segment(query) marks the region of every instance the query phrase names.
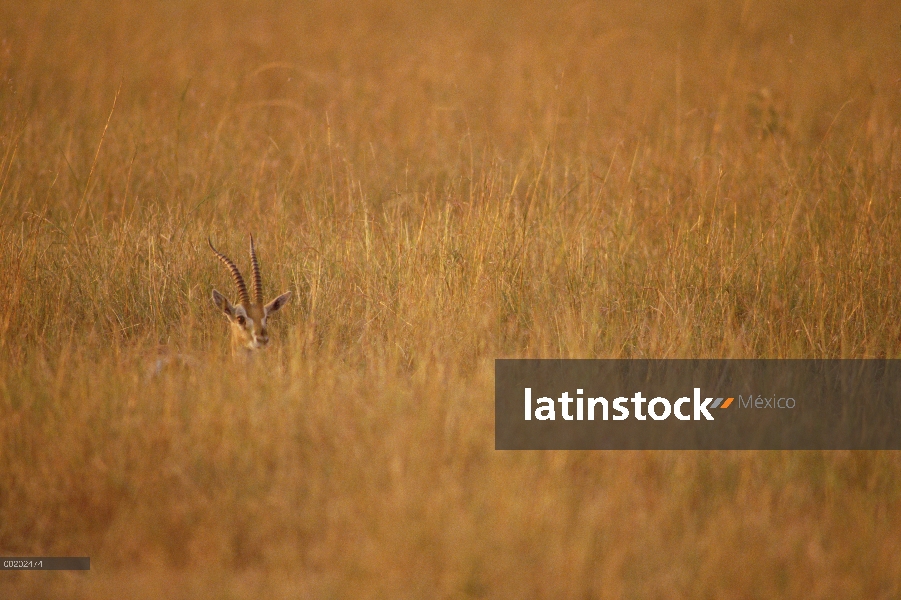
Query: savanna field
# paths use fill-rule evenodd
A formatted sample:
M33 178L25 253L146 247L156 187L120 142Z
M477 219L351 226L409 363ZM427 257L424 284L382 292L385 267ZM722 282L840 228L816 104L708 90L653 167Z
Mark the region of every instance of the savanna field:
M494 450L494 359L507 357L584 358L901 358L901 6L896 2L674 0L670 2L328 1L0 1L0 556L91 556L90 572L0 572L1 598L572 598L901 598L901 452L503 452ZM255 238L266 300L291 290L294 298L270 320L270 349L249 364L230 357L228 322L209 297L213 287L237 301L230 275L207 246L208 237L249 276L248 235ZM189 356L154 373L157 356Z

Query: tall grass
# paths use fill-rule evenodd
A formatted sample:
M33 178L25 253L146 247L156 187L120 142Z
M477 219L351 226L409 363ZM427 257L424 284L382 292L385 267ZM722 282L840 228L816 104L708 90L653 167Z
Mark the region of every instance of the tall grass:
M3 573L2 597L481 597L490 598L773 597L897 597L901 592L901 457L892 452L498 452L493 449L493 359L502 357L898 357L901 352L901 219L896 208L901 197L901 10L893 3L674 2L662 7L630 3L372 2L251 3L206 0L141 6L124 1L0 3L0 555L90 555L90 574ZM291 288L297 295L272 321L273 348L249 366L229 359L226 321L208 298L212 287L231 292L228 275L205 245L207 236L247 270L247 234L255 234L267 297ZM147 378L147 367L160 346L196 357L199 365Z

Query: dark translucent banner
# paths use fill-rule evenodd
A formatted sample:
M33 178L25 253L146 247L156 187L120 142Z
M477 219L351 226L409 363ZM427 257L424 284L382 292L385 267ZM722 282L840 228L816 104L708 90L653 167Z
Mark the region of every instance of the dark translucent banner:
M901 449L901 360L496 360L495 367L496 449L669 449L676 450L747 449L823 450L834 449Z
M90 557L0 557L0 570L90 570Z

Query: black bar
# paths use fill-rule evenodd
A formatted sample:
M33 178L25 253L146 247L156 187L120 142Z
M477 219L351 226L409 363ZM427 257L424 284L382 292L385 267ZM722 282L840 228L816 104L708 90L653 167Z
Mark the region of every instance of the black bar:
M90 570L90 557L2 557L0 560L0 570Z

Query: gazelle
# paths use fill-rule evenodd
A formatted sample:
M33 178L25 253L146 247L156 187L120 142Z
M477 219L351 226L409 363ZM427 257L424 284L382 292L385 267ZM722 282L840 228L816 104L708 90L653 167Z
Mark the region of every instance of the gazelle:
M287 303L292 294L289 290L263 306L262 281L252 235L250 235L250 254L253 276L253 302L250 297L243 278L235 263L216 249L208 237L209 246L223 264L228 268L237 287L239 304L234 305L222 294L216 290L212 289L212 298L217 307L223 312L230 321L232 338L232 354L247 356L266 347L269 341L268 332L266 326L267 318Z

